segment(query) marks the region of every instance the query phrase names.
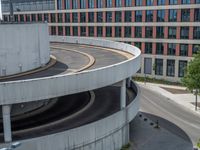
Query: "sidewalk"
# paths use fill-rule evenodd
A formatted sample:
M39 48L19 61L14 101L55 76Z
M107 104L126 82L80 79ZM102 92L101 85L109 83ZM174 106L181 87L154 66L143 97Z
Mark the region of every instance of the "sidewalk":
M142 82L137 82L139 85L143 87L158 93L183 106L188 109L189 109L193 112L200 115L200 108L199 106L197 111L195 111L195 95L192 95L194 94L188 92L185 87L184 87L169 85L160 84L150 83L147 82L146 84ZM200 106L200 96L198 96L198 102Z
M193 144L175 135L168 131L163 128L155 128L155 122L153 125L150 123L153 123L150 119L144 120L146 118L144 115L140 116L140 118L138 114L135 119L131 122L130 127L130 138L132 145L132 150L193 150Z

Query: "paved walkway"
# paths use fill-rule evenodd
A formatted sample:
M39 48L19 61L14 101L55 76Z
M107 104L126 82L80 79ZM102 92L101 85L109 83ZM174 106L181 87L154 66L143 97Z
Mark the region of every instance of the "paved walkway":
M157 84L151 83L147 83L145 84L141 82L137 82L139 85L145 88L149 89L158 93L183 106L184 106L185 109L191 110L191 111L200 115L200 108L199 106L197 111L195 111L195 106L194 104L195 100L195 96L191 93L185 90L187 89L184 87L169 85ZM200 96L198 96L198 101L200 105Z
M130 136L132 143L132 150L192 150L193 148L192 143L188 142L181 138L162 128L158 128L160 129L155 128L155 123L152 125L149 124L153 122L152 121L148 119L145 122L144 120L145 116L139 117L139 115L131 122L130 129Z

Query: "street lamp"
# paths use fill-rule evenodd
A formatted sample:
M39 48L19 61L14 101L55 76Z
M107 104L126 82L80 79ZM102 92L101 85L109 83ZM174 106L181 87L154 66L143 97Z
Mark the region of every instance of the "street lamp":
M13 150L21 145L21 143L19 142L14 142L16 143L12 143L8 148L1 148L0 150Z

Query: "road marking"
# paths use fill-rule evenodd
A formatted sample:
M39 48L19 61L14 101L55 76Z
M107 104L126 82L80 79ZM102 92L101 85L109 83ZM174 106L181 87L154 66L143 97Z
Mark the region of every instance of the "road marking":
M83 67L79 69L71 69L73 73L80 72L87 69L92 66L95 62L95 58L93 56L83 52L73 49L66 48L58 46L50 46L50 48L63 50L75 52L83 55L89 58L89 63Z
M173 115L173 114L166 110L162 107L158 105L150 99L147 97L141 94L141 96L147 100L153 105L161 110L165 113L169 114L171 116L175 119L179 120L185 123L186 124L187 124L197 129L200 129L200 125L195 125L190 122L188 122L182 119L177 116Z

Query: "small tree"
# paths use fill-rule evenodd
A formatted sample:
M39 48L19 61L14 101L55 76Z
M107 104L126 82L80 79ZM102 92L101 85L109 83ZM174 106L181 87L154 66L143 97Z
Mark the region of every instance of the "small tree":
M194 55L194 59L190 61L185 71L185 75L182 80L183 85L187 87L189 90L194 91L195 97L196 95L195 106L195 110L197 110L197 104L198 106L197 100L197 96L200 91L200 47L198 47L198 49L197 54Z

